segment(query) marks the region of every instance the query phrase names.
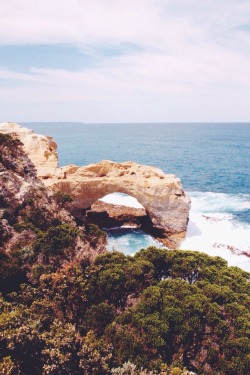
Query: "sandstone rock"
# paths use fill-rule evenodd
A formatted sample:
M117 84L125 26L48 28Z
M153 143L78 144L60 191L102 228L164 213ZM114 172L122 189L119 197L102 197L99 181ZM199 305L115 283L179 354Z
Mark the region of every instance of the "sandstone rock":
M14 135L18 137L23 144L23 149L35 166L37 170L37 176L40 178L48 178L53 176L56 172L56 168L58 167L58 163L57 146L55 142L52 137L41 135L35 134L33 130L23 127L15 123L0 123L0 132L7 134Z
M174 248L179 245L185 237L189 214L190 204L190 200L183 190L180 179L171 174L165 175L162 171L157 168L142 165L132 162L117 163L106 160L99 163L81 167L73 166L58 168L57 173L53 178L45 180L44 183L53 190L60 190L73 196L75 206L87 209L95 202L102 197L110 193L119 192L133 196L142 204L150 218L154 226L158 231L160 235L167 238L168 247Z
M98 201L94 203L91 207L91 211L92 210L96 212L101 212L106 211L110 217L118 218L121 217L137 217L146 216L146 212L144 208L138 208L130 207L122 205L107 203L103 201L99 200Z
M137 208L118 205L107 203L99 200L91 206L91 210L86 210L86 222L95 224L102 228L111 228L115 227L128 226L136 228L140 227L145 230L149 228L151 223L148 217L144 208Z

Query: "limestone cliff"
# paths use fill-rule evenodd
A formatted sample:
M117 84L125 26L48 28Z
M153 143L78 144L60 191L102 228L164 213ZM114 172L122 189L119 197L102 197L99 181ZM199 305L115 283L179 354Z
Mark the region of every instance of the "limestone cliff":
M58 167L58 163L57 146L55 142L52 137L36 134L35 134L33 130L23 127L15 123L0 123L0 132L3 133L12 135L17 136L22 143L24 151L35 166L37 171L37 176L40 178L45 178L52 177L56 172L56 168Z
M95 164L80 167L73 165L57 168L57 161L56 144L51 138L37 135L28 129L23 128L15 124L0 124L0 132L11 133L15 133L24 144L24 148L38 171L38 175L52 192L59 191L70 194L72 196L75 209L87 209L100 198L108 194L115 192L120 192L128 194L136 198L142 205L145 209L159 235L165 238L165 243L168 247L173 248L177 247L185 237L189 215L190 203L190 199L184 191L180 179L172 174L164 174L160 169L148 166L140 165L133 162L116 163L108 160Z
M34 277L36 268L53 267L54 271L63 263L76 259L80 260L84 258L93 259L98 253L106 251L104 237L99 230L100 237L93 240L92 232L88 232L86 228L78 227L67 206L62 200L63 196L48 194L48 190L43 183L37 176L35 166L24 151L24 147L18 136L11 131L9 135L0 131L0 269L6 261L6 290L8 289L8 284L17 273L22 276L20 281L24 282L27 275ZM65 241L55 245L54 249L50 249L49 254L45 254L46 244L51 245L49 239L53 232L57 232L56 241L63 237ZM67 236L73 240L68 242Z

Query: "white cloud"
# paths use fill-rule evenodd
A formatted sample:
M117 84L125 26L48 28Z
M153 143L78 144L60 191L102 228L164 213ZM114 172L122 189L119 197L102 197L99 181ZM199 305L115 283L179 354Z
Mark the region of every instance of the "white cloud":
M76 72L56 69L43 69L31 68L29 73L23 74L4 69L0 70L0 78L12 84L0 88L1 112L7 116L11 115L9 103L15 103L14 113L21 120L59 120L71 115L71 120L94 121L147 121L238 120L247 121L250 117L250 108L245 101L250 89L250 45L249 30L245 27L250 21L250 4L248 0L204 0L200 2L193 0L57 0L9 0L1 3L0 43L17 45L28 44L71 44L96 57L97 64ZM125 43L139 46L133 52L129 51L119 56L106 56L97 52L100 46L112 46L116 48ZM41 108L47 108L48 112L39 110L39 103Z

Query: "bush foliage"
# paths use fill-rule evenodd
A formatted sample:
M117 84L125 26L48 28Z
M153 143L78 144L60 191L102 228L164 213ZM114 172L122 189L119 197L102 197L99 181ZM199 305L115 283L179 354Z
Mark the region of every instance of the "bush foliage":
M0 301L0 367L4 373L17 374L170 374L206 374L247 375L249 368L250 333L249 290L249 274L236 267L228 267L225 261L218 257L210 257L204 254L188 251L168 251L151 247L137 253L134 258L118 252L111 252L98 256L92 264L86 259L79 262L67 263L54 273L42 265L37 271L40 277L37 284L23 284L20 290L5 296ZM60 254L63 248L71 246L77 234L77 229L64 224L50 229L36 241L35 251L49 255Z

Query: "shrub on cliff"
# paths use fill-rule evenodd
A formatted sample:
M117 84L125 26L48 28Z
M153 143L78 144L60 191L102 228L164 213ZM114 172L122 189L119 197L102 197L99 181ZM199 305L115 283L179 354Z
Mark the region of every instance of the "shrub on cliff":
M71 374L79 374L83 368L93 374L110 374L111 368L117 368L130 359L138 369L142 367L160 372L165 366L166 374L180 374L185 373L184 367L197 373L207 374L248 375L249 333L249 274L234 267L228 268L224 261L194 252L172 251L159 250L151 248L143 251L134 258L115 252L97 257L94 263L71 264L52 274L42 275L36 287L24 287L18 296L12 296L14 312L19 311L18 331L25 332L22 327L32 327L34 333L33 352L39 359L41 368L45 369L47 365L55 364L55 373L65 372ZM5 357L11 356L13 363L23 368L22 359L9 349L15 336L16 322L7 313L8 327L3 341L0 335L0 342ZM42 351L37 345L37 331L42 342ZM26 307L25 312L18 310L18 305ZM159 281L159 273L163 274L165 266L164 278ZM198 274L193 272L198 267L202 271ZM55 320L59 330L54 332ZM58 236L57 229L54 233Z
M72 202L73 200L70 194L64 193L60 191L58 191L52 195L53 198L57 203L58 204L62 206L64 206Z
M91 246L95 246L99 244L98 243L102 242L106 242L107 236L106 232L102 231L97 225L93 224L87 224L86 226L85 224L84 233L83 231L84 236L86 239L91 245Z
M75 246L74 245L75 240L79 232L78 229L68 224L60 224L62 225L52 227L44 234L40 234L36 240L34 244L34 252L43 254L46 256L53 256L62 255L65 249Z
M23 144L21 142L19 139L14 139L11 135L2 133L0 133L0 146L3 147L17 147Z
M7 170L20 171L21 171L20 166L20 160L18 160L15 156L21 152L21 148L22 144L20 140L16 139L11 136L7 134L0 133L0 161Z

